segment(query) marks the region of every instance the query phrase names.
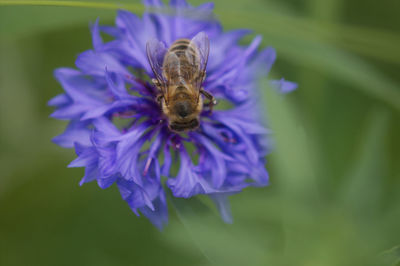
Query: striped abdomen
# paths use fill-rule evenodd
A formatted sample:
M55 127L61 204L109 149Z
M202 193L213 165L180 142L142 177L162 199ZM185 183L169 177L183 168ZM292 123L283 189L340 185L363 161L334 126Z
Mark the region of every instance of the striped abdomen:
M164 73L169 80L172 84L190 83L198 77L200 69L199 53L196 47L187 39L179 39L172 44L167 53L165 57L163 67Z

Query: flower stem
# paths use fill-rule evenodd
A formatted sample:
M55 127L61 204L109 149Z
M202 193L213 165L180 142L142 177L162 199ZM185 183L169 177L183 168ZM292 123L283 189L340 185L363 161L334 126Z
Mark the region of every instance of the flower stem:
M44 0L36 0L38 1L32 0L0 0L0 6L48 6L71 7L95 8L100 9L110 9L114 10L122 8L128 10L139 12L145 11L143 5L133 4L124 4L106 3L96 2L74 1L66 1Z

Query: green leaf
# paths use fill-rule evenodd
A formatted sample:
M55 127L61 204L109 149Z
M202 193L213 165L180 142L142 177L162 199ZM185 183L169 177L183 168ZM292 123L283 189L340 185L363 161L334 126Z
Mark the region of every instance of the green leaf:
M386 112L381 110L374 110L371 115L366 129L366 133L364 138L359 145L358 151L356 156L356 160L351 168L345 178L345 182L339 196L343 201L351 207L353 212L363 212L372 216L380 215L373 212L378 209L380 202L382 186L384 181L383 177L387 174L383 166L385 161L384 148L384 141L388 126L388 116Z

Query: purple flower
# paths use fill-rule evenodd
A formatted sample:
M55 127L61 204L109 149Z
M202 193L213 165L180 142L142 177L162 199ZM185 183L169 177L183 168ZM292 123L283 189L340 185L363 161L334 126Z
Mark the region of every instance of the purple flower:
M239 46L238 41L250 31L244 30L225 32L216 20L187 16L187 12L212 17L213 4L209 3L196 7L189 6L185 1L171 0L170 5L173 14L146 12L142 18L123 10L118 11L115 27L98 25L98 20L91 26L93 49L80 54L76 61L77 69L60 68L55 71L55 76L66 92L57 96L48 103L57 109L51 116L57 119L68 120L69 124L64 133L54 138L54 142L63 147L70 148L74 147L78 157L68 167L85 167L85 174L80 184L96 180L99 186L104 189L116 183L123 199L127 202L135 214L141 213L160 229L168 219L165 190L170 190L173 196L187 198L200 194L207 194L215 202L225 222L231 221L227 197L249 186L264 186L268 184L268 174L265 168L265 157L269 149L268 131L260 121L258 102L257 83L260 74L267 75L276 57L274 48L258 49L262 38L257 36L248 47ZM175 133L169 129L167 120L156 100L157 90L149 81L154 76L146 55L146 42L155 38L165 43L167 47L180 38L192 38L200 32L204 32L210 40L210 51L207 68L207 76L202 86L220 102L226 102L231 107L212 111L204 110L200 116L200 125L198 129L182 134ZM283 92L294 90L295 84L282 80L273 83ZM159 0L147 0L144 5L155 8L163 6ZM104 42L100 33L112 36L112 41Z

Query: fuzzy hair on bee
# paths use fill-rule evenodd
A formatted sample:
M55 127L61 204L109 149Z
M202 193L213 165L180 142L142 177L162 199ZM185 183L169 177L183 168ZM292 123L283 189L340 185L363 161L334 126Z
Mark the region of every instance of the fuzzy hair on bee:
M213 96L203 89L202 84L206 75L206 69L209 52L209 40L207 36L204 32L200 32L190 40L188 39L178 39L167 49L163 42L154 39L147 42L146 49L149 62L155 77L152 81L158 90L157 102L160 104L163 114L167 117L169 129L175 132L183 132L197 129L200 124L199 117L203 109L203 100L202 95L208 99L211 112L216 102Z

